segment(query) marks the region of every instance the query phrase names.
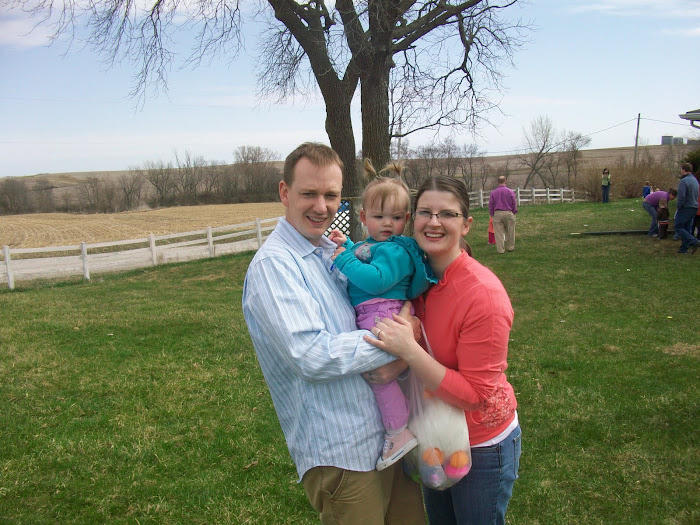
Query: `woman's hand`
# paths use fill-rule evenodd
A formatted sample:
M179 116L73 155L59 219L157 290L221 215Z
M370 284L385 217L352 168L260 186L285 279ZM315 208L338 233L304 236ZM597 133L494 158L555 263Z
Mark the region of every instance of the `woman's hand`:
M394 361L374 370L362 374L363 378L370 384L388 384L394 380L409 367L407 363L401 359L398 359Z
M404 304L398 315L403 318L407 320L411 323L413 329L414 337L415 341L420 341L422 334L421 327L421 323L419 319L415 316L411 314L412 306L413 308L411 301L406 300Z
M372 345L398 357L405 359L412 355L417 349L422 352L421 348L415 341L413 326L411 322L398 315L393 314L393 320L387 318L380 321L370 330L375 337L364 336L364 340Z

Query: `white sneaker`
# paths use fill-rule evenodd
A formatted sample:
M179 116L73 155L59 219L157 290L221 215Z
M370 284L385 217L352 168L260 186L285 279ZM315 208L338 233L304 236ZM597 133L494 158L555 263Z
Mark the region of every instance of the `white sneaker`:
M376 469L379 471L383 470L397 462L401 458L412 449L418 445L418 441L409 429L405 428L397 435L393 437L385 434L384 439L383 451L381 457L377 460Z

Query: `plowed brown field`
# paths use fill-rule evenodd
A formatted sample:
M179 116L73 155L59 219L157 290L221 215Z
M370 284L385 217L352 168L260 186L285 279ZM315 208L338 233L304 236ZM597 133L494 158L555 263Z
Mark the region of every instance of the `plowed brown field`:
M7 245L11 248L21 248L75 245L81 242L91 243L143 238L149 234L160 235L204 229L208 226L215 227L251 222L257 218L266 219L284 215L284 208L280 202L275 203L255 203L164 208L165 209L107 214L84 215L59 213L0 216L0 247Z

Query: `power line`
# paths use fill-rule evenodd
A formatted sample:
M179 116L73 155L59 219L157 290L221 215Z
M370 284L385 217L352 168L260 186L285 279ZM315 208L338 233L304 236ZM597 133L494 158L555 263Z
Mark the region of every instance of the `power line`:
M596 134L627 124L631 122L636 121L636 116L635 118L619 123L598 131L592 132L581 136L585 137L589 137ZM527 148L522 148L520 149L494 152L490 152L490 154L516 154L524 152L528 152L531 151Z
M651 119L642 117L641 120L647 120L655 122L663 123L667 124L681 126L686 127L689 125L688 124L672 122L664 121L663 120Z
M629 120L609 127L601 130L589 133L590 134L582 135L585 137L589 137L596 134L613 129L615 128L634 121L638 119L636 117L634 118Z

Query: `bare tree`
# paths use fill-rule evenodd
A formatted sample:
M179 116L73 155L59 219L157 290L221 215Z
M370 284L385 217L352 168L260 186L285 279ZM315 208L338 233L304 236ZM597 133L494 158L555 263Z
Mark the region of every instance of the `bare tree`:
M4 214L14 214L31 213L33 209L28 186L24 179L15 177L8 177L0 181L0 212Z
M46 213L55 211L55 206L53 193L54 187L48 180L42 177L37 179L32 189L36 206L36 210L39 212Z
M463 162L461 168L461 176L469 192L474 191L475 187L475 180L480 172L480 165L483 165L483 161L484 153L479 150L476 144L470 144L469 146L465 145L462 146L461 154L463 158Z
M574 186L579 171L582 154L582 150L591 144L591 138L575 132L564 132L562 151L566 168L566 186L570 188Z
M218 161L211 161L208 166L202 170L201 183L201 198L203 202L207 204L220 201L221 186L223 177L225 172L225 164Z
M241 178L245 192L251 201L259 202L264 199L264 196L270 192L270 187L274 182L274 189L280 179L278 170L273 163L279 159L279 154L275 151L257 146L240 146L234 151L234 155L236 163L235 167Z
M118 184L121 194L122 210L128 210L136 209L141 203L143 188L146 180L143 169L135 167L130 167L129 173L121 175L118 179Z
M80 209L81 212L96 213L99 209L102 190L102 185L99 178L95 176L91 176L80 182L77 187L77 196Z
M530 170L523 185L524 188L531 184L535 176L539 177L545 185L547 166L550 160L550 156L554 154L559 146L559 142L557 139L556 132L549 117L539 116L531 122L529 131L524 131L525 148L528 152L520 156L521 162Z
M440 154L443 160L440 165L440 174L452 178L457 177L461 172L461 167L463 160L461 157L462 148L458 146L452 137L449 137L439 144Z
M100 181L101 186L100 199L98 203L98 211L101 213L113 213L118 211L118 189L114 181L108 178L105 178Z
M185 151L184 155L175 154L177 168L174 171L174 176L173 181L176 198L181 205L193 205L197 204L198 196L198 191L202 177L203 168L206 164L205 159L201 156L193 156L189 151Z
M153 187L154 193L152 200L153 205L158 206L167 206L173 203L174 199L174 177L172 163L166 163L161 160L156 162L150 161L145 162L145 168L146 178Z
M485 190L488 181L490 177L496 178L497 176L494 169L492 165L484 161L483 157L482 157L478 167L478 174L476 180L479 184L481 190Z
M240 175L236 170L234 165L224 165L222 168L222 172L220 180L220 197L223 203L236 203L238 198L240 185Z
M241 0L204 0L194 3L153 1L144 5L125 0L83 3L78 0L3 0L11 4L45 17L48 22L52 14L59 16L54 36L77 34L80 26L88 28L88 42L114 63L124 59L134 62L139 70L132 95L143 98L149 86L167 86L167 73L176 57L176 31L198 31L196 48L186 62L196 66L205 58L222 54L234 60L242 46L242 31L245 15L262 17L269 26L260 43L259 93L280 102L298 92L319 91L326 105L326 129L331 145L345 162L346 191L355 195L361 184L354 160L356 149L351 118L351 103L359 85L362 117L362 151L379 167L388 162L391 136L406 136L416 130L446 126L478 126L485 112L493 107L492 95L502 89L499 68L509 65L527 27L519 20L509 24L503 17L504 11L519 0L488 0L407 2L400 0L347 0L325 1L267 0L270 9L244 9Z

